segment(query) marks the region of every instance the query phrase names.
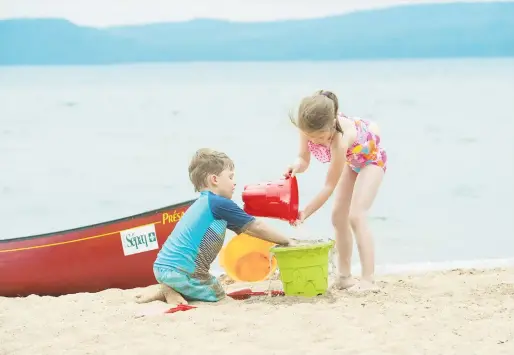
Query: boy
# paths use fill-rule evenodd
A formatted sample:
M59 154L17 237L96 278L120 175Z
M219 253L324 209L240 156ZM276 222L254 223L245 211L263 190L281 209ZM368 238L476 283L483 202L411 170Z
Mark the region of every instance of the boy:
M281 245L291 245L292 240L271 228L262 221L246 213L231 200L235 188L234 173L234 163L226 154L209 149L204 148L198 150L192 159L189 168L189 176L196 192L200 192L200 197L190 206L160 250L154 264L154 274L161 287L156 294L147 297L137 296L138 303L162 300L172 304L187 304L187 300L211 302L219 301L226 296L222 286L209 272L210 267L224 244L225 233L227 228L238 234L245 232L250 235Z

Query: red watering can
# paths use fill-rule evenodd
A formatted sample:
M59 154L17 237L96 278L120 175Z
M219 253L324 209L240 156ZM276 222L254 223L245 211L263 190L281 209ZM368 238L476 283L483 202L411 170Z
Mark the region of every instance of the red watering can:
M298 216L299 200L297 179L291 176L275 181L245 186L242 196L244 204L243 210L252 216L275 218L287 221L291 223L297 220Z

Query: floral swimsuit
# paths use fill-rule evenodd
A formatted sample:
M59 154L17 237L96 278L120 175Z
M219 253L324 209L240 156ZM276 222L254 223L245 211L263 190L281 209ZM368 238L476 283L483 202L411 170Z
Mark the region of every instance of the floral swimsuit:
M338 117L352 120L356 128L357 134L355 141L348 149L346 155L346 162L355 172L359 173L362 168L368 165L376 165L382 168L385 173L387 166L387 156L385 151L380 145L380 137L374 133L369 129L370 121L359 118L349 118L341 115ZM331 158L331 154L330 147L308 141L308 146L310 151L320 162L325 163L330 162Z

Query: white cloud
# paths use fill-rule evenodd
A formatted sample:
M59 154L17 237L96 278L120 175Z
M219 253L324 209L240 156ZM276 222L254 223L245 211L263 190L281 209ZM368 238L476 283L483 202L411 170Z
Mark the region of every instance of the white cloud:
M398 4L460 2L470 2L465 0L336 0L205 0L49 0L1 0L0 18L27 17L55 17L68 19L78 24L95 26L185 20L196 18L218 18L239 21L251 21L317 17L337 14L360 9L383 7ZM487 2L496 0L477 0L477 2Z

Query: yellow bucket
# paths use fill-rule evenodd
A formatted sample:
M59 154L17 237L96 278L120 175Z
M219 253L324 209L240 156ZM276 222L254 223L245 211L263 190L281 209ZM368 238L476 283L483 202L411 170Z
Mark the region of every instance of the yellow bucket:
M219 258L221 267L225 270L226 274L235 281L256 282L268 279L272 273L276 270L277 264L276 258L270 255L270 250L276 244L256 238L244 233L241 233L231 239L229 243L221 250Z

